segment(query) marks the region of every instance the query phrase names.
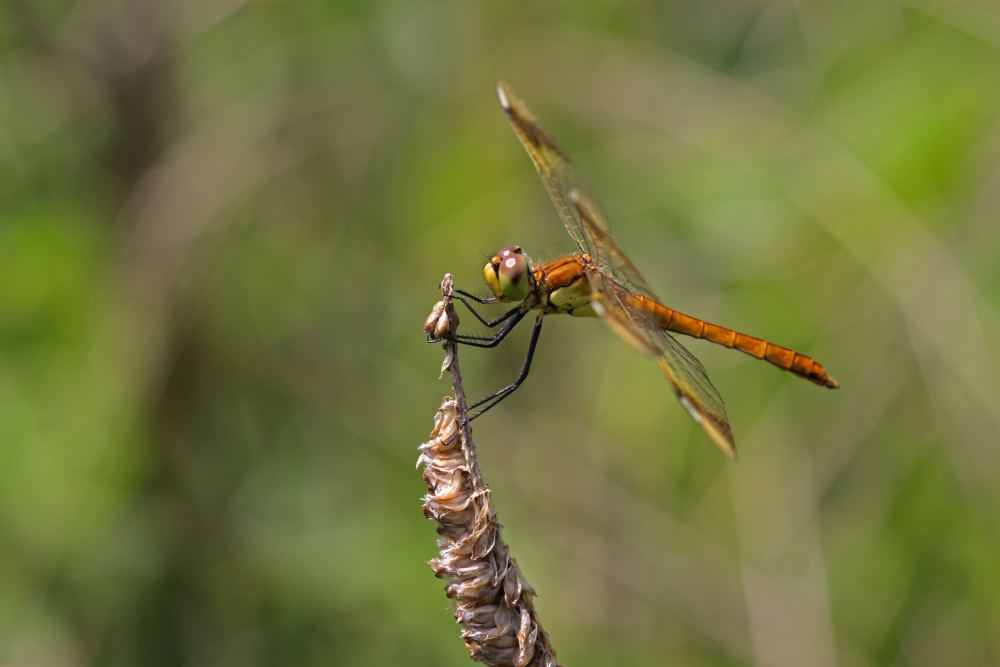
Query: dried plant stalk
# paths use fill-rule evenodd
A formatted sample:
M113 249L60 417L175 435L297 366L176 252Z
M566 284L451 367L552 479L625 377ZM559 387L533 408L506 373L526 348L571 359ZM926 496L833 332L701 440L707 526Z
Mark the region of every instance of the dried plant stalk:
M473 660L497 667L558 667L553 649L537 618L532 602L535 591L525 580L501 535L501 528L490 500L491 491L482 478L467 418L467 408L455 342L445 341L446 356L441 370L451 372L455 397L445 397L436 414L430 440L421 446L418 465L423 464L428 493L424 497L424 514L437 522L439 556L429 562L436 576L447 581L445 592L454 603L454 614L462 629L462 637ZM452 280L449 273L441 283L444 298L437 304L425 323L425 331L437 337L457 328L457 319L450 301Z

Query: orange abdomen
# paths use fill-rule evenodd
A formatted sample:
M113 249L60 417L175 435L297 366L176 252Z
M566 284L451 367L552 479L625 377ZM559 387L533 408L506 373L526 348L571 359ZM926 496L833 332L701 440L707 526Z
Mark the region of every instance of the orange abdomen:
M644 309L648 310L665 330L707 340L726 347L736 349L759 359L765 360L778 367L823 386L834 388L839 386L836 380L829 376L822 365L810 357L767 341L706 322L679 312L641 295L634 296Z

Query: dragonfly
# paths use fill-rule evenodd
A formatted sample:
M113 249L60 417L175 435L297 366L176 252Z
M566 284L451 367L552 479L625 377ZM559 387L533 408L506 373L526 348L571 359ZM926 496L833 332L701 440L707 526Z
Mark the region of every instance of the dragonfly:
M519 140L526 150L577 252L551 261L536 263L517 245L503 246L483 267L483 276L492 296L484 298L462 290L454 290L453 296L464 304L480 322L495 333L489 336L450 334L451 340L474 347L496 347L531 311L537 311L526 358L516 380L470 406L472 419L482 415L514 392L527 379L545 316L558 314L600 318L623 340L657 362L682 406L716 444L730 457L735 457L735 443L723 400L700 361L672 335L681 334L735 349L831 390L840 386L816 360L795 350L690 316L663 304L613 237L600 206L585 181L528 107L502 79L496 84L499 102ZM513 307L495 319L486 318L471 304L513 303Z

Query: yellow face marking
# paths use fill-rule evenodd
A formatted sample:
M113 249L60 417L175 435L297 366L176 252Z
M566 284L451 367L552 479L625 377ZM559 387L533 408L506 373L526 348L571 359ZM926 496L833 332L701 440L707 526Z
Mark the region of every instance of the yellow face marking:
M489 288L496 298L502 301L506 300L502 289L501 288L497 271L494 266L492 261L485 263L483 271L484 278Z

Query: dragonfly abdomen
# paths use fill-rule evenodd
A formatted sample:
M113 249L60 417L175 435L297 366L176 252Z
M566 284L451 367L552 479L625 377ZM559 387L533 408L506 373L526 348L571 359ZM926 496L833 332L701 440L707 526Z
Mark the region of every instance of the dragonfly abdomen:
M732 349L736 349L758 359L764 360L782 369L826 387L835 388L839 386L836 380L829 376L822 365L810 357L790 349L753 336L748 335L695 318L665 306L643 296L637 295L643 306L652 313L659 324L666 330L706 340Z

